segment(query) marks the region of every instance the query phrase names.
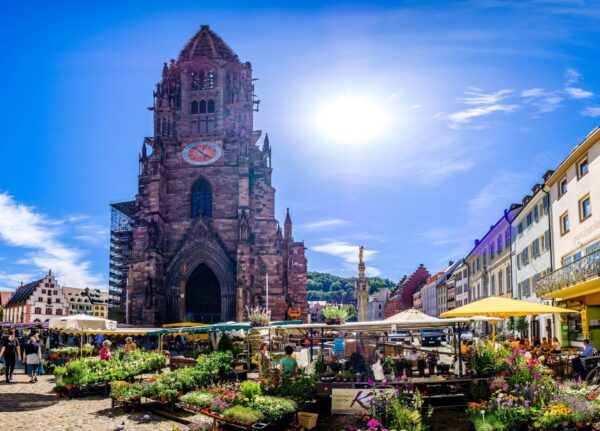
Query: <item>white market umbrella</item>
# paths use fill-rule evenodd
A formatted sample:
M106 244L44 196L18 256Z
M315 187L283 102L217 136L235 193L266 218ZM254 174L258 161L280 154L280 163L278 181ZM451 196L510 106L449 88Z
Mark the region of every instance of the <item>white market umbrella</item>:
M82 314L77 314L58 318L54 318L49 321L49 329L75 330L81 332L80 337L80 357L82 353L83 339L83 332L87 330L101 330L105 331L107 330L111 331L117 329L117 322L115 321Z
M413 309L408 309L394 315L383 320L388 323L395 322L416 322L425 321L430 322L440 320L436 318L428 315L424 313L419 310L412 308Z

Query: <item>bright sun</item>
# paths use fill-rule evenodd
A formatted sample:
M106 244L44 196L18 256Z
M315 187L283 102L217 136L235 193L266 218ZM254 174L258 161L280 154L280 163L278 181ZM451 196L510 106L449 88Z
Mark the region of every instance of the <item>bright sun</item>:
M382 104L369 97L348 95L327 101L322 104L316 115L316 124L323 134L329 139L346 143L364 141L371 141L380 137L386 130L388 123L388 116Z

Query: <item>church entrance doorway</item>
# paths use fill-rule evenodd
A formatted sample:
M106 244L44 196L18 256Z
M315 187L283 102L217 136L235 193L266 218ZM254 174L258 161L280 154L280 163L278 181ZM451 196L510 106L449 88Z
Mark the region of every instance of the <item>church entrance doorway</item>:
M185 315L185 320L189 322L204 323L216 323L222 321L221 316L221 288L218 280L214 273L207 265L201 264L193 271L186 284L185 301L186 306Z

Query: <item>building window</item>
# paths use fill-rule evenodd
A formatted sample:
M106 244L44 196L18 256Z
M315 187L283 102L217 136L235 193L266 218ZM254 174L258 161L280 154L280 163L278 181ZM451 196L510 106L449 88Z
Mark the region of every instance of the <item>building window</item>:
M34 313L37 314L42 314L42 309L40 307L36 307Z
M584 221L585 220L591 216L591 202L590 197L591 196L587 195L579 201L579 211L580 221Z
M498 273L498 287L499 295L502 295L503 293L503 272L501 269Z
M568 212L565 212L564 214L560 216L560 223L561 235L564 235L569 232L569 219Z
M56 312L57 315L62 315L62 309L57 309Z
M511 274L511 265L507 266L505 274L506 276L506 280L507 292L508 292L512 291Z
M567 180L566 176L559 181L558 186L558 191L559 197L563 196L567 191Z
M500 235L497 240L497 252L499 255L502 251L503 245L502 241L502 237Z
M212 192L210 184L206 180L201 178L195 182L192 188L191 203L191 218L206 217L212 217Z
M46 313L44 314L48 315L52 315L52 308L46 308Z
M510 230L508 229L506 229L505 234L505 242L504 240L505 247L508 247L510 243Z
M207 105L205 100L201 100L199 104L199 113L206 113L207 111Z
M490 243L490 262L494 259L495 255L495 246L493 242L491 245Z
M60 299L58 298L56 298L55 301L55 303L60 303Z
M191 114L197 114L199 109L198 102L194 100L191 104Z
M44 289L42 289L42 294L46 294L46 290Z
M586 175L588 173L589 169L588 159L586 155L582 160L578 162L577 166L577 170L578 178L579 179Z
M495 283L496 277L495 279L495 274L492 274L491 277L491 296L495 296Z
M209 99L211 100L208 100L207 109L208 113L214 113L215 111L215 103L213 99Z

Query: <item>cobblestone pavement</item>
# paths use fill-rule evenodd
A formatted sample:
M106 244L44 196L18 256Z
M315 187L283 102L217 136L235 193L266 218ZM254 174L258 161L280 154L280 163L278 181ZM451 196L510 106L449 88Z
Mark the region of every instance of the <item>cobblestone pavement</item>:
M5 383L3 374L0 383L0 430L5 431L78 431L82 430L105 431L111 431L123 423L125 424L124 431L142 430L173 431L175 426L187 431L187 427L144 411L131 413L125 413L122 408L111 409L111 400L98 395L75 399L57 399L51 390L54 385L54 376L40 376L38 382L34 384L28 383L29 379L22 370L15 370L13 382L9 384ZM146 414L150 414L150 422L141 424L136 422ZM203 420L195 416L192 420Z

